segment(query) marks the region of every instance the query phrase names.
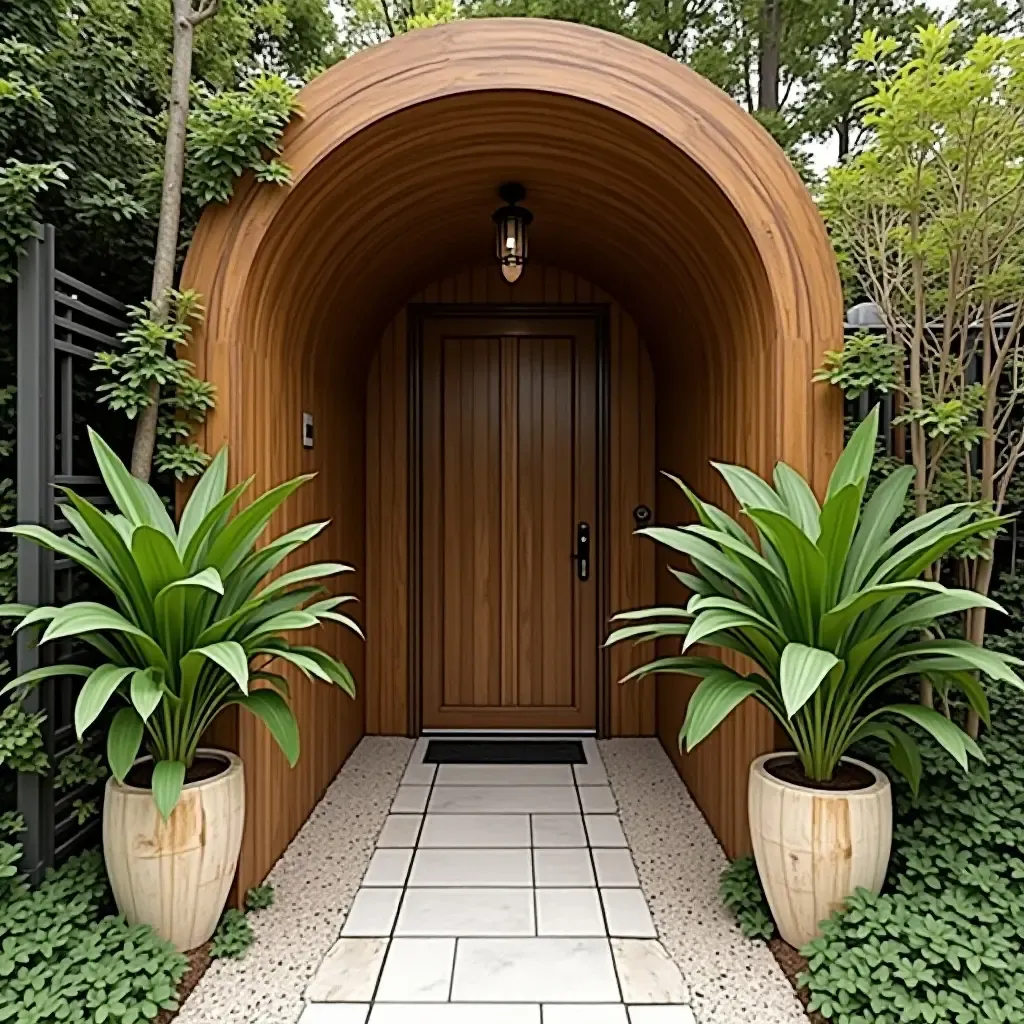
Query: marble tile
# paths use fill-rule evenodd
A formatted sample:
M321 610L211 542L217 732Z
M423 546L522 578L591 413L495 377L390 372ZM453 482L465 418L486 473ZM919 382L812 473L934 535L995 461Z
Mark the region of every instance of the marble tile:
M508 814L442 815L429 814L425 817L419 843L420 848L444 848L467 847L473 848L516 847L528 848L531 844L529 816Z
M305 992L305 998L312 1002L368 1002L372 999L387 947L387 938L341 938L332 946Z
M628 1010L630 1024L697 1024L693 1011L689 1007L681 1006L630 1006Z
M416 887L460 886L465 887L479 886L490 887L529 886L533 884L530 850L525 848L455 849L431 849L416 850L408 885Z
M538 938L511 939L483 938L460 940L456 952L452 999L456 1001L506 1002L512 1000L547 1002L607 1003L619 1000L619 992L608 940L596 938ZM493 1024L489 1014L484 1019Z
M531 814L532 842L534 847L570 847L583 848L587 846L587 839L584 829L584 823L580 814Z
M378 848L391 847L415 847L423 818L421 814L389 814L378 838L376 844Z
M299 1018L298 1024L366 1024L368 1012L370 1008L368 1004L354 1004L321 1003L307 1005Z
M520 765L485 764L446 764L439 766L436 779L437 785L510 786L546 786L550 785L573 786L574 778L571 766L538 764Z
M596 871L598 884L602 887L636 887L640 885L630 850L621 848L601 848L592 850L594 865Z
M545 888L536 890L537 935L546 936L603 936L607 934L597 888Z
M621 1004L592 1005L582 1004L547 1004L542 1007L542 1024L628 1024L626 1007Z
M428 797L431 791L429 786L400 785L398 789L391 808L391 813L421 813L426 807Z
M608 933L613 937L657 938L657 935L646 900L641 889L636 888L611 888L600 890L608 927Z
M430 813L569 813L579 808L575 786L447 786L435 785L431 793L428 809Z
M579 765L574 765L573 770L576 783L580 786L586 786L590 785L603 786L608 784L607 774L601 761Z
M528 888L412 888L407 890L395 928L395 936L535 936L533 890Z
M679 970L659 940L650 939L630 939L612 938L611 946L624 1000L630 1004L680 1004L688 1001L689 993Z
M455 938L396 938L391 940L376 996L377 1002L446 1002L449 996L456 944Z
M626 847L627 843L618 816L611 814L586 814L584 818L588 838L591 846L596 847Z
M599 786L581 785L579 789L580 803L585 814L595 814L614 813L618 810L611 788L607 786Z
M383 848L375 851L371 859L361 884L365 886L381 886L402 887L405 883L414 850L406 848Z
M533 856L535 885L539 887L573 887L577 886L592 887L596 884L589 849L553 848L551 849L534 849Z
M437 766L433 764L417 763L411 763L407 768L401 781L401 785L430 786L434 781Z
M540 1024L540 1007L536 1005L454 1004L377 1004L371 1012L369 1024L483 1024Z
M340 934L345 937L385 937L391 934L403 890L399 888L359 888Z

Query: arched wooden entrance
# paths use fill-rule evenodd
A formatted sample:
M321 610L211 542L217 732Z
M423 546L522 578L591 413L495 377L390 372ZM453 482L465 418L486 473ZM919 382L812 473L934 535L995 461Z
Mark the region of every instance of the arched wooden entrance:
M232 444L234 474L256 473L263 487L303 470L320 473L289 513L292 522L332 518L315 554L366 564L366 375L382 333L405 301L432 280L490 259L490 215L499 181L524 182L535 219L530 249L535 259L586 279L620 303L634 318L653 363L656 463L683 476L711 501L726 501L708 460L738 461L764 473L781 457L822 484L841 443L841 408L835 393L810 381L824 351L841 341L841 295L832 252L815 207L787 160L762 128L713 85L649 48L596 30L546 20L473 20L416 32L345 60L302 90L303 115L286 132L283 156L295 180L286 190L243 181L230 203L204 214L186 264L184 282L203 294L208 318L193 347L199 371L218 385L219 405L206 428L206 445ZM262 875L296 830L366 726L365 690L356 706L328 691L300 685L294 698L303 728L304 757L293 774L249 718L224 723L224 738L245 756L251 809L240 874L243 885ZM657 698L657 729L723 843L731 852L746 846L745 771L750 758L773 743L772 726L755 707L747 708L689 758L679 759L674 740L685 707L685 691L674 682L661 685ZM375 570L396 601L409 585L397 561L382 561ZM676 496L658 487L655 516L668 523L686 515ZM339 636L332 641L364 680L366 652ZM316 444L304 450L299 436L302 412L314 414ZM668 574L659 573L659 593L669 597Z

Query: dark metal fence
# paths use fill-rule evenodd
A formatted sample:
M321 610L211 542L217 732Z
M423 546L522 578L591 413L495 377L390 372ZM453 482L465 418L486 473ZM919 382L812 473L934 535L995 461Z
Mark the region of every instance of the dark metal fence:
M46 225L29 242L19 270L17 335L17 522L43 525L61 534L69 527L61 511L61 486L69 486L101 507L109 502L88 446L85 423L97 426L112 416L96 399L97 375L89 370L98 351L120 346L117 336L126 326L124 305L116 299L56 269L54 229ZM75 802L98 799L99 786L82 785L55 791L52 770L50 775L22 774L18 781L18 807L26 821L23 867L36 881L49 866L94 843L98 837L99 815L80 823ZM89 595L89 582L72 562L19 538L18 551L18 601L27 604L60 604ZM44 741L52 767L76 745L73 704L80 681L57 677L35 688L25 700L24 710L45 712ZM18 634L17 669L21 673L69 654L57 643L36 648L24 630Z

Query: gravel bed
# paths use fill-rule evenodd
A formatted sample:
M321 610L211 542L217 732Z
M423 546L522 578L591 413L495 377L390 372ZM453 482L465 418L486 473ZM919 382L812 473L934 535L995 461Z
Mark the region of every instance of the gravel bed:
M807 1017L787 979L765 943L746 939L717 896L719 877L728 860L660 744L653 739L614 739L598 744L618 805L622 823L660 938L690 987L692 1006L699 1024L808 1024Z
M337 936L366 868L413 747L412 739L366 736L355 749L312 814L268 876L275 889L275 904L251 916L256 941L241 960L215 960L182 1008L174 1024L295 1024L303 1008L302 993Z

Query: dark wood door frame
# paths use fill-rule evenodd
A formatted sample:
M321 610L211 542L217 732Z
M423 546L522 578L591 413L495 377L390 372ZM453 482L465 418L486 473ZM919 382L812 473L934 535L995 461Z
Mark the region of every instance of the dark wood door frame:
M424 324L428 319L491 318L517 321L564 319L588 319L593 322L597 346L597 511L593 539L595 562L603 568L597 575L597 638L604 637L610 613L610 545L609 541L610 471L610 444L609 440L610 398L609 306L605 304L450 304L418 303L408 305L409 467L409 675L408 680L409 736L420 736L422 726L422 575L423 556L422 525L423 478L422 471L422 349ZM608 653L599 645L597 655L596 736L609 737L611 728L611 684Z

